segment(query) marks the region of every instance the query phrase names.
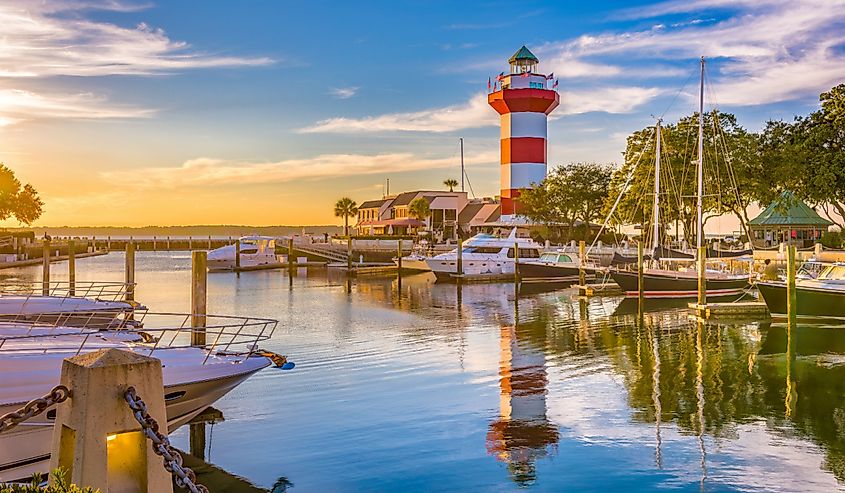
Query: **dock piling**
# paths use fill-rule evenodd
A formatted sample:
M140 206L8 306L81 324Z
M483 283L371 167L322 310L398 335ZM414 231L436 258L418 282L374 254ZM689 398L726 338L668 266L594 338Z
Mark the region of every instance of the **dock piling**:
M397 243L398 243L397 252L397 280L399 288L401 289L402 267L402 255L403 257L402 241L400 238Z
M50 265L51 245L51 241L48 237L43 240L42 261L42 294L47 297L50 293Z
M352 251L353 253L352 244L353 246L351 235L347 240L347 265L348 273L351 274L352 272L352 266L353 262L352 257Z
M697 261L698 267L697 271L698 277L698 286L697 301L699 306L705 306L707 302L706 291L706 258L707 246L700 246L698 249Z
M241 249L240 240L237 240L235 244L235 268L236 272L239 272L241 265L241 254L240 247Z
M514 242L514 283L518 285L519 281L519 253L518 242Z
M464 273L463 266L462 254L463 250L463 240L459 238L458 242L457 255L457 274L462 277Z
M191 295L191 345L196 346L204 346L206 342L207 293L207 251L194 251L192 254L192 272Z
M644 295L644 284L643 280L644 276L644 260L643 243L641 240L638 244L637 254L638 282L638 299L642 302Z
M586 275L584 267L585 258L586 254L586 248L585 241L581 240L579 243L579 284L582 286L586 285Z
M68 275L69 293L71 296L75 296L75 240L68 240L67 246L68 250Z
M126 287L125 300L130 302L134 301L135 281L135 244L131 240L126 243L125 252L125 281Z
M167 423L164 400L161 362L157 359L126 350L112 348L75 356L63 361L60 383L71 390L72 397L58 405L52 440L50 470L61 468L67 471L68 482L97 489L102 492L141 491L172 493L172 480L135 417L124 396L128 386L133 386L144 401L151 416L160 423ZM55 486L55 477L50 475L50 484Z
M796 279L796 247L793 245L788 245L787 250L787 307L788 323L793 327L797 318L797 302Z

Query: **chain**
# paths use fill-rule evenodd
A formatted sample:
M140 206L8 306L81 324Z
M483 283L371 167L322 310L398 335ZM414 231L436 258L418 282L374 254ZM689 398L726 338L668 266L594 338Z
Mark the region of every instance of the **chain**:
M197 482L195 473L189 468L183 465L183 460L179 452L172 447L167 436L159 432L159 423L148 413L146 405L136 392L135 388L131 386L124 393L125 399L132 411L135 418L142 427L144 435L152 441L153 451L164 459L164 468L174 476L177 486L187 489L192 493L209 493L208 488Z
M53 405L63 402L69 397L70 393L69 389L65 385L60 385L53 388L49 393L42 397L31 400L21 408L15 411L0 416L0 433L10 430L19 424L31 418L40 414Z

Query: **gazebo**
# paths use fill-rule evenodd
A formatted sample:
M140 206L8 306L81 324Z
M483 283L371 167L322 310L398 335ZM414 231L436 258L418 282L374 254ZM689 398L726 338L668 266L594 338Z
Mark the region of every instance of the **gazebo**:
M823 218L814 210L802 201L794 197L792 192L784 191L779 198L775 200L762 212L756 217L748 222L748 230L755 247L769 247L776 246L781 243L792 243L799 247L808 247L819 241L822 235L833 222Z

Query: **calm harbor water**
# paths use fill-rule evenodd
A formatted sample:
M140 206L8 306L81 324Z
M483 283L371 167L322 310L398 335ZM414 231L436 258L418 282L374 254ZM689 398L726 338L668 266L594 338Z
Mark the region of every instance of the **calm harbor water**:
M515 295L512 283L457 286L434 284L431 275L405 276L399 293L395 279L356 279L348 292L345 278L301 270L291 281L285 271L209 275L209 312L279 318L280 325L267 347L298 363L294 371L263 370L217 403L226 420L208 429L206 460L268 491L651 491L659 489L694 491L845 491L845 330L800 327L789 337L786 328L766 323L702 324L689 319L682 303L649 304L640 320L636 305L617 297L579 301L571 289ZM137 299L156 311L189 311L190 255L186 252L137 253ZM78 280L123 280L123 255L115 253L77 261ZM40 267L0 271L0 278L40 279ZM188 432L185 427L172 435L177 447L188 450ZM62 279L67 264L53 264L53 279ZM257 491L219 487L209 484L212 491Z

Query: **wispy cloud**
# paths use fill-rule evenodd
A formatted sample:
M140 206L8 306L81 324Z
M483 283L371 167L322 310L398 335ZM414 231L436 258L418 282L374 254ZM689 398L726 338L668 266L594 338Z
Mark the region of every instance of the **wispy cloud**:
M302 133L368 133L401 131L408 132L428 132L441 133L473 128L499 125L499 115L488 105L486 94L482 93L473 96L465 103L413 112L394 113L360 118L337 117L319 121L313 125L299 130ZM554 113L558 116L591 112L627 113L656 97L661 91L656 88L634 87L600 87L583 90L569 91L562 95L561 107Z
M343 87L341 88L333 88L328 92L337 99L348 99L356 95L360 87Z
M245 57L206 53L193 49L187 42L171 40L163 30L141 23L131 28L87 18L86 12L92 10L127 12L142 10L146 5L115 0L91 1L59 0L55 2L25 1L0 5L0 24L3 28L0 56L0 126L38 118L123 118L147 116L154 111L149 108L137 108L111 103L104 97L92 94L68 94L64 91L45 90L50 84L32 84L31 79L48 79L59 76L91 77L121 75L162 75L189 69L268 65L274 61L266 57Z
M552 64L557 63L556 72L566 75L566 67L572 65L568 75L575 77L630 75L629 68L601 64L603 59L625 57L626 66L639 65L648 67L656 63L694 59L701 55L716 61L718 70L710 73L717 85L717 97L720 103L735 105L756 105L816 95L845 78L845 55L840 48L845 41L845 0L696 0L663 2L650 7L621 11L620 17L639 19L686 13L699 14L718 9L732 12L729 16L718 22L694 20L673 23L668 27L662 24L646 30L581 36L575 39L544 45L542 51L553 54Z
M57 93L41 94L18 89L0 89L0 126L5 126L32 119L64 118L69 119L102 119L147 117L154 113L153 109L110 104L102 97L87 93L77 94L67 94Z
M382 173L386 170L396 173L452 167L456 165L455 157L420 157L410 153L391 153L372 155L348 154L327 154L305 159L295 159L272 162L240 162L209 158L199 158L190 160L177 167L153 167L121 171L111 171L100 174L106 181L116 184L124 184L130 181L136 186L147 188L165 188L245 185L287 182L297 180L312 180ZM498 151L471 155L465 161L468 165L496 163L499 158Z

